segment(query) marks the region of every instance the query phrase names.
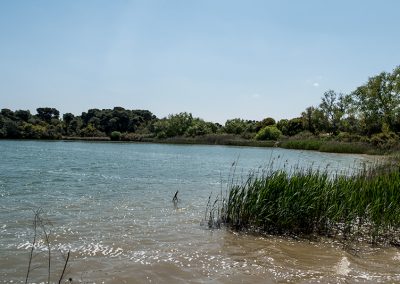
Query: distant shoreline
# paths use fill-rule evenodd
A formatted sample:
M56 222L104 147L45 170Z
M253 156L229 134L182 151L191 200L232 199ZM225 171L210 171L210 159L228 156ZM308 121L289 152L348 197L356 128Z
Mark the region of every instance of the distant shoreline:
M98 142L129 143L144 143L165 144L188 145L211 145L232 146L255 147L265 147L269 148L276 147L284 149L303 150L308 150L320 152L350 154L382 155L389 153L380 151L366 143L354 142L341 142L333 140L311 139L289 139L274 141L264 141L245 139L236 135L217 135L208 135L193 137L184 137L182 136L162 139L151 137L143 137L139 136L132 140L121 140L115 141L108 137L70 137L64 136L59 139L9 139L12 140L24 140L47 141L75 141Z

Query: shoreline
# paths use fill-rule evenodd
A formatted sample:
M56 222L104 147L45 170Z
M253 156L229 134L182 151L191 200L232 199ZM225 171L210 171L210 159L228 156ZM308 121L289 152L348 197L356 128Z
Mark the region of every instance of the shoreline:
M269 140L263 141L246 139L233 135L205 135L207 136L189 137L184 137L180 136L176 137L161 139L150 137L146 137L138 136L137 139L131 140L113 140L109 137L68 137L64 136L59 139L0 139L3 140L15 140L19 141L23 140L42 141L60 141L71 142L75 141L92 142L132 143L145 143L181 145L209 145L232 146L246 147L269 148L276 148L296 150L312 151L329 153L346 154L360 154L372 156L376 156L389 155L397 150L396 149L380 150L366 143L354 142L347 142L331 140L305 139L288 139L277 141Z
M273 141L275 140L262 140L246 139L236 135L225 134L221 135L208 135L192 137L188 137L180 136L162 139L151 137L143 137L139 136L132 140L113 140L108 137L63 137L62 140L69 141L93 141L116 142L125 142L148 143L165 144L188 145L212 145L231 146L254 147L264 147L271 148L275 147L284 149L301 150L306 150L329 153L352 154L362 154L376 156L389 154L396 151L396 149L389 149L385 150L379 149L367 143L357 142L348 142L332 140L312 139L288 139Z

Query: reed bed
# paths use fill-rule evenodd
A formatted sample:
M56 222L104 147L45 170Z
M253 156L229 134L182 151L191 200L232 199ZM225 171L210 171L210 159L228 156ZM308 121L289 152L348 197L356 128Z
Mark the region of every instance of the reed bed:
M236 230L247 230L278 235L305 236L321 236L334 237L343 240L362 240L374 243L389 243L400 246L400 174L399 165L389 167L384 166L369 170L364 170L352 176L330 175L325 171L302 170L297 169L289 173L283 170L272 170L249 174L245 181L229 185L226 199L221 202L222 208L218 209L218 224L223 223ZM217 221L209 221L211 225Z
M345 153L368 154L382 154L383 152L365 143L357 142L347 142L329 141L309 139L302 140L285 140L280 143L280 147L288 149L294 149L311 150L323 152L338 153Z

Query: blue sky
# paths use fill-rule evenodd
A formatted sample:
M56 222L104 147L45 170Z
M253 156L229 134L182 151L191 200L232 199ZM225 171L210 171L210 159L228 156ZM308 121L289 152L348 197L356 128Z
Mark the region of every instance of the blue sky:
M346 93L350 92L380 71L392 71L400 62L400 1L393 0L371 1L315 1L308 0L300 1L233 1L150 0L136 1L119 0L111 1L92 0L78 1L21 1L0 0L0 108L29 109L35 114L36 107L55 106L61 113L70 112L78 114L90 108L109 108L120 106L130 109L148 109L159 117L185 111L210 121L221 122L236 117L259 120L269 116L276 119L297 117L307 106L318 105L324 92L330 89Z

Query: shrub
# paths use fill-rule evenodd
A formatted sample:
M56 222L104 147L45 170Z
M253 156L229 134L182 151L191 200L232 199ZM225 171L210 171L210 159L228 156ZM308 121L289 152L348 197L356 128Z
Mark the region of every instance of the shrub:
M371 138L371 143L381 149L389 149L395 147L398 143L399 137L393 132L384 132L386 133L381 133L373 135Z
M111 140L114 141L119 141L121 138L121 133L118 131L113 131L110 136Z
M337 136L337 140L343 142L357 142L361 141L361 136L356 134L352 134L347 132L340 132Z
M255 138L258 140L277 140L282 134L282 132L275 126L267 126L263 128L256 134Z
M291 139L303 140L306 139L311 139L315 138L315 135L310 132L311 131L305 130L303 131L298 133L291 137Z

